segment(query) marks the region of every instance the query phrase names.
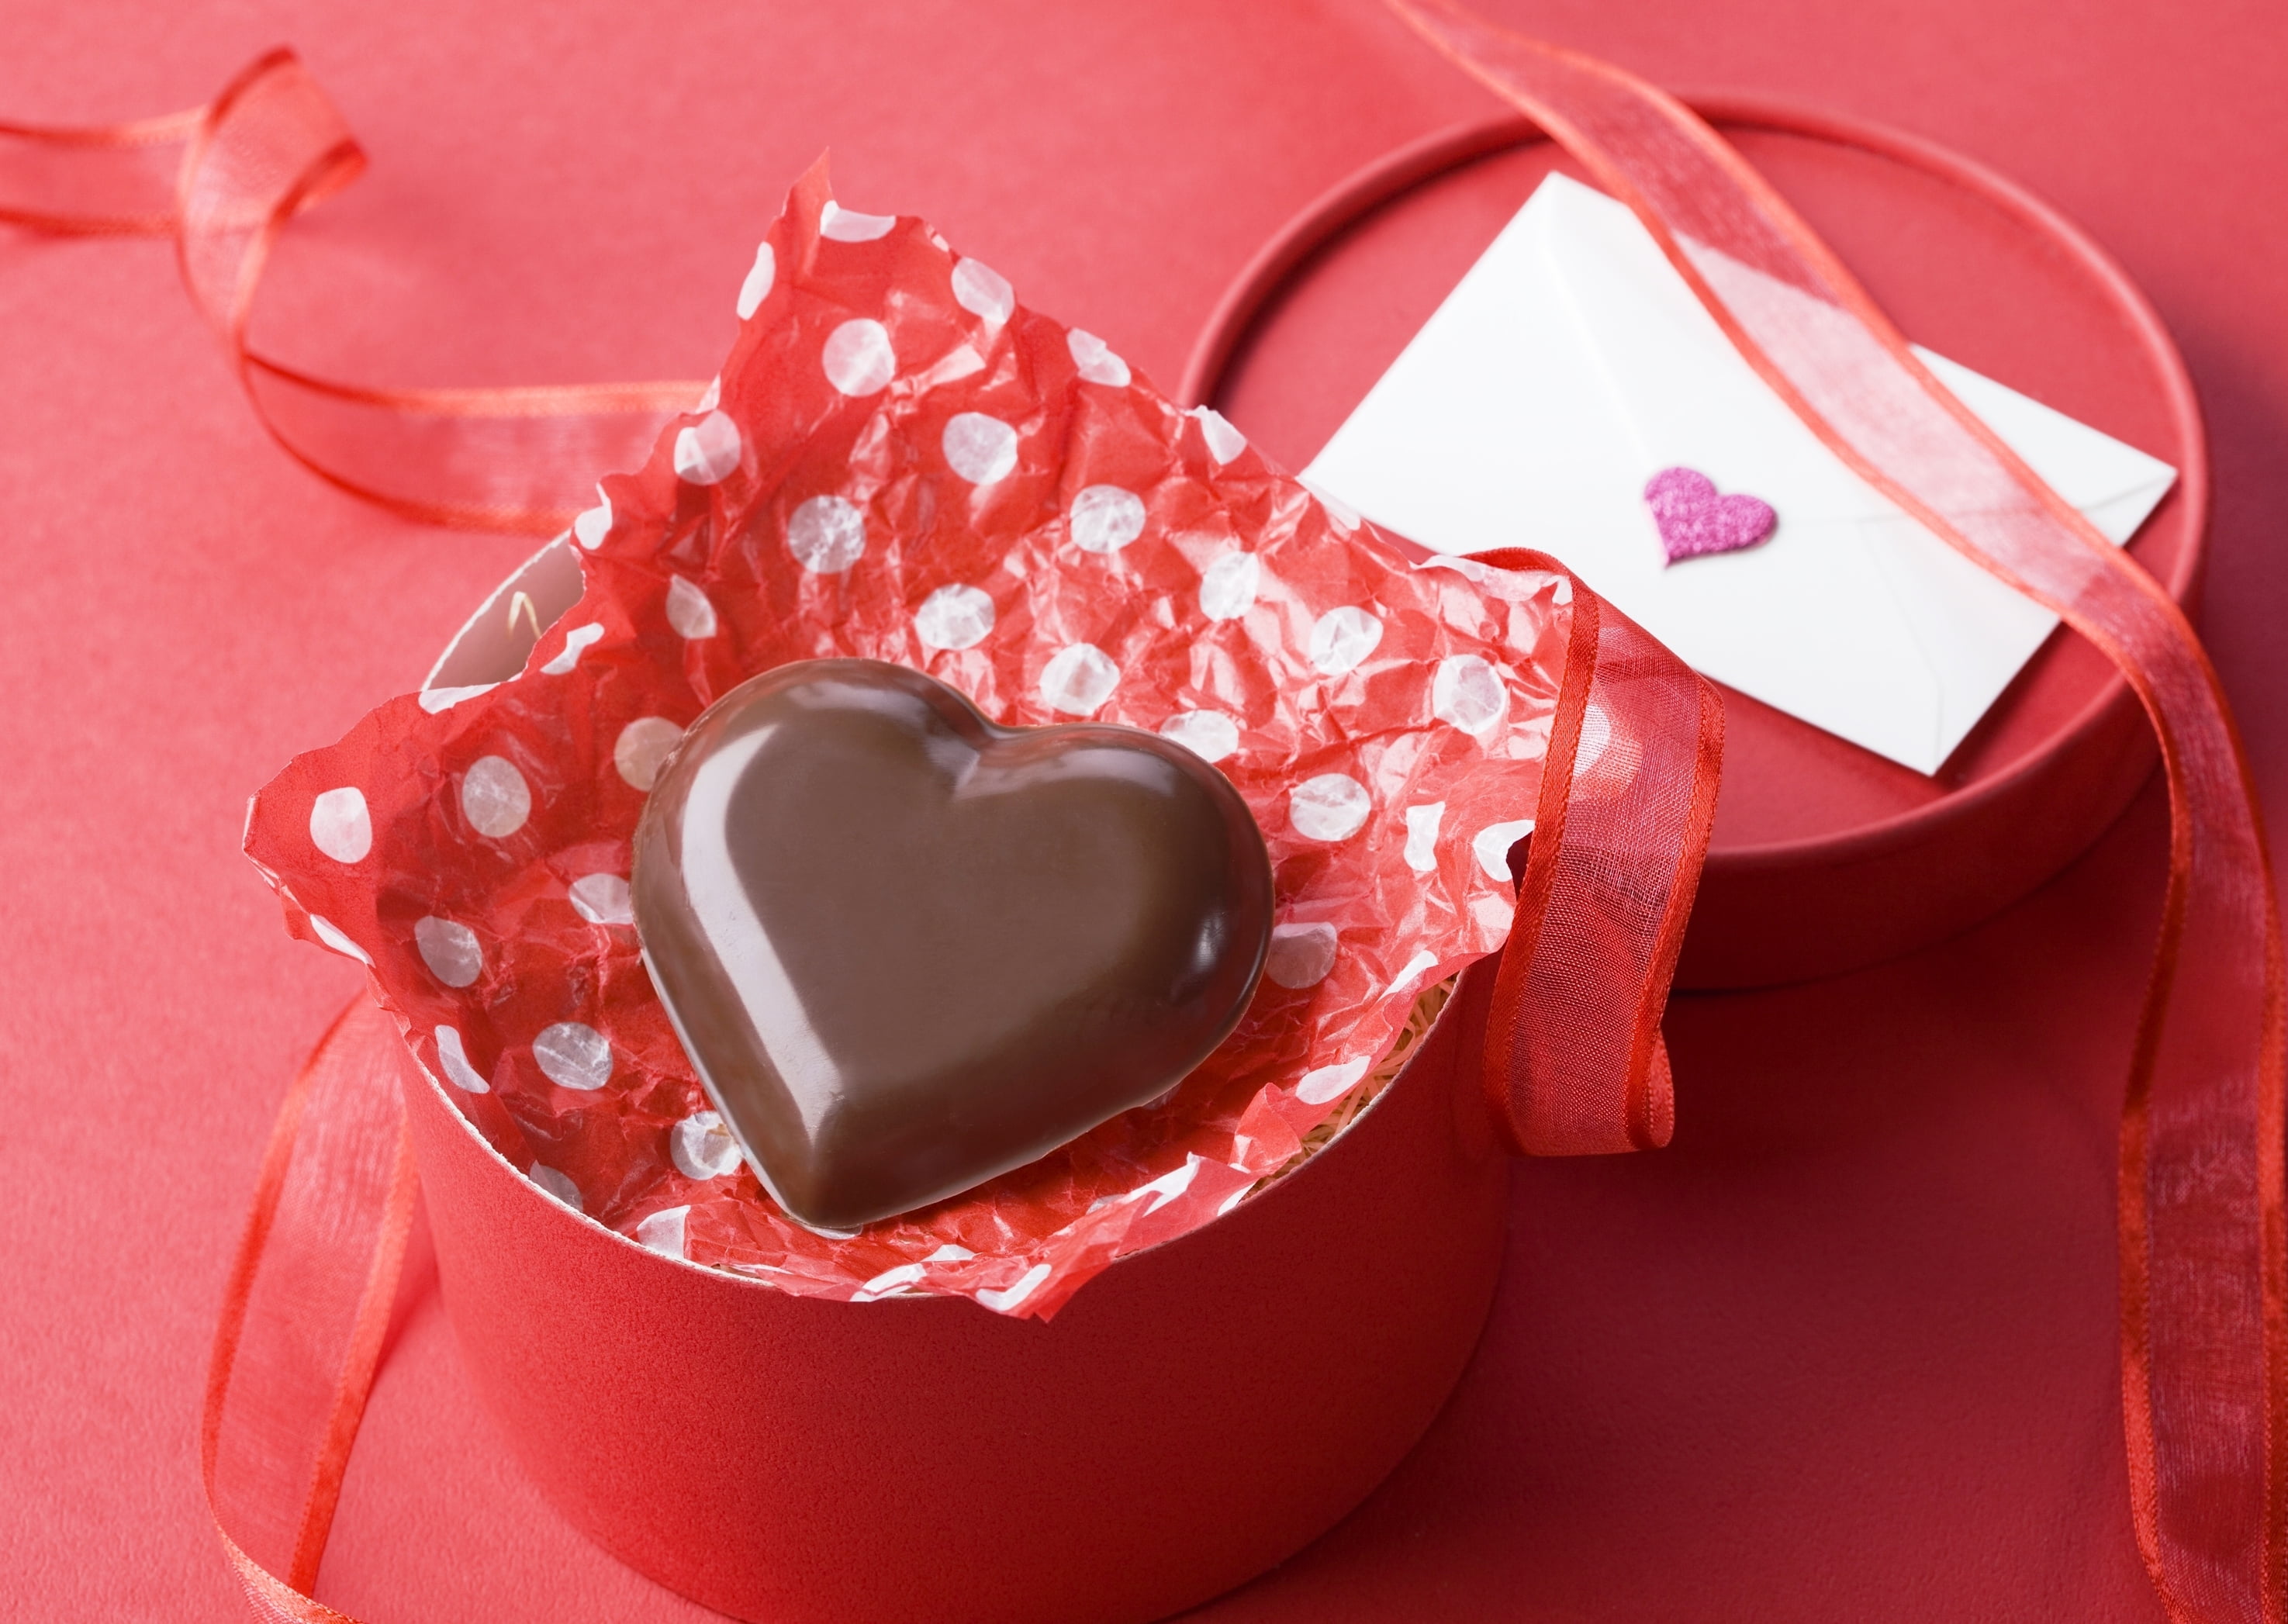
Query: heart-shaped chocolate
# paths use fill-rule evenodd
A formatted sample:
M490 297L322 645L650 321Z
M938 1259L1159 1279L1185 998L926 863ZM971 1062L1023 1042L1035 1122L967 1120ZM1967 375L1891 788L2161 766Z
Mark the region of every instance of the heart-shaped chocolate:
M1720 495L1713 480L1694 469L1680 466L1662 470L1649 479L1642 494L1652 513L1670 566L1688 558L1741 551L1762 543L1771 535L1778 521L1775 510L1760 498L1743 494Z
M874 661L820 660L782 666L733 690L700 717L661 770L636 836L632 890L646 965L700 1078L770 1192L790 1215L816 1228L849 1229L965 1191L1163 1093L1205 1058L1238 1022L1267 953L1273 897L1267 852L1246 804L1223 776L1180 744L1130 728L1092 723L1013 731L989 723L960 693L917 670Z

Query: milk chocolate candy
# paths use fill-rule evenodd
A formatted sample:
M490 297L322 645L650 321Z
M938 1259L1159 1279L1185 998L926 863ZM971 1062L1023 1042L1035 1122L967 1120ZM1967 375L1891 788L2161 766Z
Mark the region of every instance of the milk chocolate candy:
M1255 986L1268 946L1274 889L1266 848L1245 803L1220 773L1178 743L1127 727L1091 723L1015 731L989 723L957 692L914 669L866 660L821 660L784 665L733 689L695 723L658 776L637 833L632 879L638 926L650 976L706 1089L770 1192L792 1216L816 1228L846 1230L963 1192L1163 1093L1205 1058L1236 1024Z

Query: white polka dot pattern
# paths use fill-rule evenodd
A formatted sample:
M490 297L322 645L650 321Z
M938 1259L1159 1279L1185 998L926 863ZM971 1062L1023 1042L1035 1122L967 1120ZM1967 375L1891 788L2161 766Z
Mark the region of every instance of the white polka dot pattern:
M1007 477L1016 468L1019 458L1019 439L1016 431L1005 423L981 413L965 412L949 418L941 436L941 448L949 464L964 479L979 486L993 484Z
M831 574L847 571L863 554L865 548L865 526L862 513L853 504L838 496L821 495L804 502L794 511L788 526L788 546L802 567L814 574Z
M515 766L499 755L485 755L471 764L460 785L460 803L464 816L477 833L497 839L507 838L522 828L530 815L532 802L528 785Z
M1084 487L1074 496L1068 519L1074 544L1084 551L1094 554L1111 554L1138 539L1148 522L1144 502L1133 493L1111 484L1100 484Z
M1531 834L1535 820L1529 818L1499 822L1487 826L1473 837L1472 849L1482 871L1488 878L1506 884L1512 878L1509 863L1509 852L1518 841Z
M1508 696L1498 669L1483 657L1474 654L1457 654L1441 661L1432 684L1432 714L1472 735L1482 735L1497 728L1507 714Z
M949 282L957 303L966 310L995 327L1005 323L1014 310L1015 302L1012 285L992 270L975 259L963 258L953 266Z
M1219 464L1228 463L1235 459L1246 447L1245 437L1218 412L1207 407L1196 407L1190 415L1198 422L1204 442L1213 460Z
M1042 675L1039 687L1044 700L1054 710L1076 716L1092 716L1110 697L1119 680L1119 669L1108 657L1092 645L1079 644L1067 646L1050 660Z
M1325 978L1333 968L1339 937L1334 924L1322 922L1277 923L1274 926L1263 974L1275 984L1296 991L1314 986Z
M645 717L628 723L618 734L614 748L614 765L620 778L632 787L647 794L652 788L665 760L681 739L683 729L665 717Z
M737 1170L743 1160L739 1146L718 1112L702 1111L676 1123L670 1132L671 1156L677 1169L689 1179L704 1180L730 1175Z
M671 627L686 640L699 640L714 636L719 624L713 606L703 590L679 574L670 578L666 594L664 614Z
M1018 1306L1045 1281L1050 1272L1050 1265L1040 1264L1027 1271L1011 1286L1003 1289L978 1288L974 1294L976 1300L982 1305L995 1311L1005 1313Z
M321 852L338 863L354 864L364 859L371 849L372 835L369 808L362 792L354 786L328 790L314 798L308 818L310 841Z
M647 1249L669 1258L684 1259L687 1256L687 1238L689 1207L686 1205L659 1210L640 1219L635 1227L634 1239Z
M616 874L599 872L581 876L568 887L568 898L579 915L592 924L628 925L634 923L631 886L626 879Z
M568 1176L555 1168L536 1162L528 1169L529 1179L544 1192L576 1213L584 1210L582 1195L577 1185Z
M881 322L865 317L846 321L827 337L822 353L822 362L828 380L840 394L862 399L881 392L896 374L896 360L886 329Z
M431 915L417 921L413 931L419 956L439 981L452 988L466 987L477 980L483 969L483 954L475 932L464 924Z
M822 210L820 224L821 235L830 240L851 243L870 242L886 235L896 225L896 217L864 214L845 209L830 200Z
M766 242L759 246L752 265L743 281L736 302L736 313L743 321L751 319L771 291L775 279L775 254L771 243Z
M1307 1105L1328 1104L1347 1092L1364 1076L1370 1064L1368 1057L1357 1058L1314 1069L1302 1075L1296 1087L1296 1097Z
M417 697L417 701L424 711L433 715L441 713L459 704L489 692L497 684L465 685L423 689Z
M566 635L560 653L540 668L544 675L566 675L575 669L584 650L601 638L605 630L600 623L592 622L571 629Z
M1328 611L1315 622L1309 639L1308 658L1318 671L1331 676L1346 674L1362 664L1380 644L1384 629L1381 619L1356 606L1345 606Z
M1364 825L1372 806L1368 789L1355 779L1341 772L1318 775L1296 787L1290 796L1290 817L1297 832L1312 840L1332 842L1346 839Z
M323 944L333 951L371 967L373 961L365 949L343 931L331 921L322 915L313 913L306 915L309 924Z
M853 1302L873 1302L897 1293L921 1279L927 1271L923 1264L910 1263L888 1269L864 1282L853 1297Z
M592 1026L575 1020L552 1024L535 1037L530 1047L535 1059L544 1075L562 1088L591 1092L605 1087L614 1073L614 1058L608 1041Z
M1386 997L1414 989L1425 974L1435 967L1437 963L1435 955L1426 949L1418 952L1399 971L1383 994Z
M490 1083L473 1066L466 1055L461 1035L457 1027L442 1024L434 1030L434 1040L446 1081L465 1092L481 1094L490 1092Z
M1130 1200L1150 1199L1145 1209L1148 1216L1168 1205L1189 1189L1205 1163L1198 1157L1188 1157L1184 1165L1170 1173L1150 1181L1132 1191Z
M673 459L676 474L687 482L702 486L716 485L738 469L742 456L742 440L736 425L727 413L702 405L707 415L697 424L679 431L674 442Z
M1069 353L1078 368L1079 376L1087 381L1110 386L1124 387L1131 383L1131 373L1125 362L1110 350L1100 337L1075 328L1067 334Z
M917 638L927 648L958 651L976 646L991 632L997 617L991 597L978 588L955 583L936 589L916 611L914 624Z
M1419 873L1433 872L1437 867L1436 840L1445 809L1444 802L1434 802L1408 807L1404 814L1407 834L1402 857L1409 867Z
M1237 722L1225 714L1209 709L1182 712L1168 719L1159 730L1162 735L1185 746L1209 763L1218 763L1233 755L1239 748L1241 733Z
M1200 610L1212 621L1235 620L1246 613L1254 604L1259 585L1260 566L1256 555L1244 551L1227 553L1217 558L1203 573L1199 593Z
M598 488L599 502L597 505L583 511L575 518L572 532L580 545L590 551L597 549L607 537L613 525L613 511L609 499Z

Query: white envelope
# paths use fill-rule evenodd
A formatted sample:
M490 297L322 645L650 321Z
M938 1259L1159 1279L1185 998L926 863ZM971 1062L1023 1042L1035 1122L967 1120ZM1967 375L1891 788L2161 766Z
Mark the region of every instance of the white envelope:
M1847 469L1749 368L1627 207L1554 175L1545 181L1303 473L1311 487L1429 548L1457 553L1522 545L1547 551L1705 675L1911 768L1935 772L2055 625L2057 620L1957 553ZM1940 356L1917 351L1944 384L2116 544L2126 542L2174 482L2170 466ZM1771 539L1750 550L1669 564L1641 493L1652 474L1673 465L1698 470L1726 493L1751 493L1779 515Z

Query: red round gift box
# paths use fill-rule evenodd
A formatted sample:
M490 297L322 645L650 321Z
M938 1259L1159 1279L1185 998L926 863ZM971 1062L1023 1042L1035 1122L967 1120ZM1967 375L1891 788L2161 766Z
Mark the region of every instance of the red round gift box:
M570 1522L638 1570L711 1608L763 1624L878 1624L886 1620L1104 1624L1162 1618L1237 1585L1303 1547L1362 1500L1426 1430L1469 1359L1488 1311L1504 1254L1508 1174L1474 1070L1490 980L1472 971L1410 1061L1369 1110L1302 1166L1203 1229L1114 1264L1048 1322L1003 1318L962 1299L919 1295L856 1303L821 1301L655 1254L550 1200L492 1149L409 1054L403 1079L444 1300L475 1386L532 1478ZM577 598L578 565L560 543L535 558L481 610L429 679L436 686L496 681L518 670L535 635Z
M2158 759L2144 716L2125 681L2096 650L2064 630L2045 644L1937 775L1926 777L1727 690L1727 752L1713 834L1677 974L1680 987L1744 986L1802 979L1873 964L1951 936L2022 898L2083 852L2117 817ZM1910 337L2173 463L2180 478L2128 549L2182 606L2197 593L2209 498L2205 433L2190 378L2160 319L2120 268L2070 222L2005 178L1934 144L1859 121L1738 98L1693 98L1693 104L1800 210ZM1533 124L1507 115L1439 132L1362 170L1303 210L1239 274L1196 342L1180 396L1216 403L1259 445L1299 469L1307 462L1546 172L1573 169Z

